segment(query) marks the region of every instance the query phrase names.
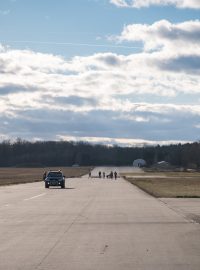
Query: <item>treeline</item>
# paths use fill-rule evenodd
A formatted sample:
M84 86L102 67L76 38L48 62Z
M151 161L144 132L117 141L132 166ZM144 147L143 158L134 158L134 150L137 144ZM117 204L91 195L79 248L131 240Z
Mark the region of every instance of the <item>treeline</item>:
M15 166L35 167L50 166L71 166L74 164L78 164L82 166L114 165L118 166L131 165L135 159L141 158L145 160L149 166L159 161L166 161L175 166L182 167L200 167L200 143L196 142L192 143L162 146L127 147L96 145L82 142L74 143L76 142L58 141L45 141L31 142L18 139L16 142L4 141L0 143L0 167Z

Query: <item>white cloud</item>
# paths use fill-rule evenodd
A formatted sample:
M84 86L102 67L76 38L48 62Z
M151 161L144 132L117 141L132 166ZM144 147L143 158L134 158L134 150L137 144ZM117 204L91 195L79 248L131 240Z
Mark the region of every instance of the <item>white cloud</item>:
M156 22L151 25L145 24L134 24L125 26L120 36L113 38L121 42L127 41L132 42L142 42L144 46L144 50L146 53L146 63L156 66L161 70L166 70L174 72L183 72L193 74L200 74L200 21L198 20L192 21L188 21L174 24L166 20L162 20ZM142 56L142 54L137 56Z
M37 53L30 50L13 50L2 46L0 52L0 119L3 124L1 131L2 136L7 136L11 138L20 137L27 139L39 138L46 139L55 139L67 137L88 138L112 138L105 142L115 142L130 145L131 141L174 141L178 140L183 141L198 139L198 129L200 110L196 103L196 97L200 92L199 86L200 82L198 74L194 73L188 73L186 68L179 72L170 71L158 65L164 54L163 51L153 53L147 52L125 56L111 53L100 53L85 57L77 56L71 59L49 54ZM178 104L179 96L187 98L189 94L194 104ZM175 56L169 55L169 59Z
M148 7L152 5L157 6L165 6L170 5L174 6L178 8L186 8L199 9L200 7L200 1L198 0L110 0L110 4L111 3L119 7L123 7L136 8Z
M200 20L191 21L187 21L182 23L173 24L166 20L162 20L156 22L151 25L143 24L134 24L125 26L121 34L118 38L119 41L142 41L144 44L144 48L146 51L157 50L163 50L163 48L170 50L172 49L176 49L176 51L181 51L180 50L184 52L186 48L188 53L195 52L199 53L200 33Z
M123 0L110 0L110 4L111 3L119 7L129 7L130 5L127 1Z
M59 56L37 53L32 51L4 49L0 53L0 73L1 71L0 86L4 94L16 94L19 92L27 93L31 92L38 93L53 94L53 96L66 96L77 95L81 97L90 97L91 95L98 98L105 94L111 97L114 95L126 95L131 94L140 95L149 94L157 96L162 96L175 97L181 93L199 93L199 78L196 74L199 69L198 64L192 68L194 72L188 74L188 67L183 64L183 70L178 75L173 72L168 72L167 68L171 61L179 57L178 53L172 54L171 55L164 52L150 53L143 53L126 56L109 53L96 54L86 57L75 57L70 60L66 60ZM198 50L193 52L193 56L197 58ZM189 63L189 58L187 58L187 66ZM166 73L162 71L166 69ZM181 62L176 64L181 65ZM188 52L186 52L185 58ZM187 73L186 77L184 73Z

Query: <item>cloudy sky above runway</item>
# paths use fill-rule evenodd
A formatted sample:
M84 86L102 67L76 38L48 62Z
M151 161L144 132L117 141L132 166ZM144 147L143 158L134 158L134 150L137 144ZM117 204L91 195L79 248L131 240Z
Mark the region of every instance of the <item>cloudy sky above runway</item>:
M0 140L20 138L30 140L64 140L87 141L97 143L126 145L151 144L161 144L196 141L200 139L200 0L58 0L1 0L0 7L0 118L1 122Z

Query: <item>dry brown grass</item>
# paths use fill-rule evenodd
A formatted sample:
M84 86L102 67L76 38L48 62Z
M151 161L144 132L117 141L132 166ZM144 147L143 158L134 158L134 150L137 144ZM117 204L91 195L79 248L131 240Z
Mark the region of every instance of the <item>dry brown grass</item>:
M181 197L182 198L200 198L200 173L177 172L151 173L143 173L140 175L136 174L129 175L131 174L125 174L125 177L128 181L137 186L146 192L156 197L175 198Z
M163 177L190 177L188 178L195 177L200 177L200 173L198 172L172 172L174 171L156 172L154 171L148 172L143 171L139 173L130 172L132 173L124 173L120 174L124 177L128 177L129 178L134 177L134 178L138 176L141 177L141 176L150 177L155 177L153 176L160 177L158 176Z
M53 167L55 168L0 168L0 185L6 185L23 183L36 182L42 181L42 176L44 172L44 171L61 169L66 177L66 178L75 177L79 177L86 174L90 171L91 167L75 167L77 168L69 167L63 168L61 167L57 168Z

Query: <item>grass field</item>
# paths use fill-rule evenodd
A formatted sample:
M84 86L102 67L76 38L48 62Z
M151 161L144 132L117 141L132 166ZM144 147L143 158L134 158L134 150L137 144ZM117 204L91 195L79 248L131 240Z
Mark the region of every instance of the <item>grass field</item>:
M186 173L166 172L164 173L144 173L135 175L125 174L124 177L130 182L143 190L148 193L156 197L171 198L200 198L200 173Z
M57 170L61 169L66 177L67 178L74 177L78 177L86 174L90 171L91 167L75 167L77 168L69 167L62 168L58 167L60 168L0 168L0 185L6 185L23 183L36 182L42 181L42 178L44 171L48 171L49 169L53 170Z

